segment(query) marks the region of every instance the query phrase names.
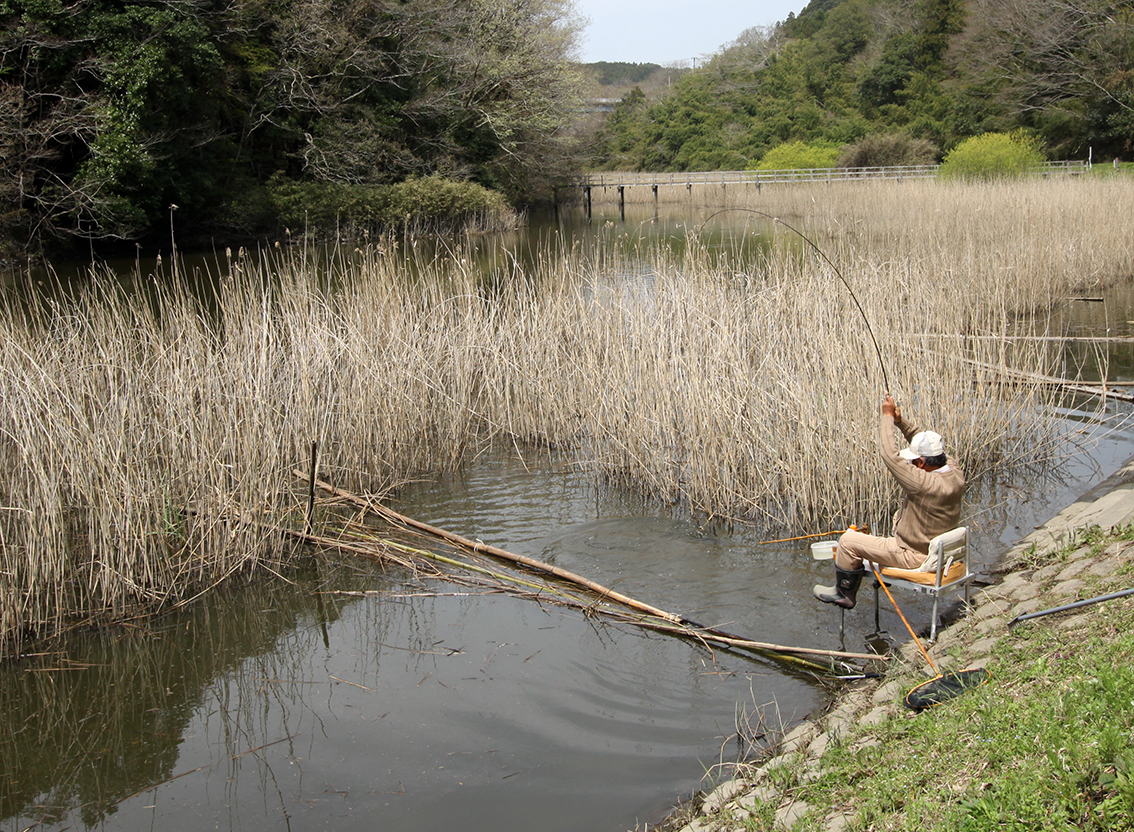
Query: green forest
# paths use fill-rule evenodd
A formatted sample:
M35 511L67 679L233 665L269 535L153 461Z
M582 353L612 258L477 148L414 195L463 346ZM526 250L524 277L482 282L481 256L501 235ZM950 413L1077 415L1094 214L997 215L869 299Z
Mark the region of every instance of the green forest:
M994 132L1024 134L1052 159L1110 160L1134 155L1134 3L1108 0L814 0L798 15L773 25L738 30L738 38L694 71L611 63L580 65L573 58L582 23L567 0L0 0L0 253L67 250L167 240L174 225L189 238L231 240L354 219L356 227L391 225L414 215L449 216L549 200L584 170L741 170L784 158L785 148L852 166L936 161L966 138ZM584 102L614 88L621 103L605 118L588 111Z
M379 218L403 214L406 194L398 183L427 182L410 194L441 193L444 208L464 204L492 207L492 193L516 202L539 196L549 182L576 165L568 153L567 129L580 108L578 68L570 59L578 29L563 0L0 0L0 235L12 246L64 247L67 243L145 240L168 232L172 220L198 236L252 234L309 218L308 206L332 217L338 208Z
M592 144L591 164L597 169L660 170L744 169L757 166L770 150L787 143L801 143L814 149L859 150L842 156L846 166L909 163L904 154L914 147L918 161L933 162L966 138L988 133L1021 131L1042 146L1050 159L1114 160L1134 154L1134 3L1103 0L814 0L801 12L778 25L748 29L702 68L681 78L672 93L657 101L635 90L625 96Z

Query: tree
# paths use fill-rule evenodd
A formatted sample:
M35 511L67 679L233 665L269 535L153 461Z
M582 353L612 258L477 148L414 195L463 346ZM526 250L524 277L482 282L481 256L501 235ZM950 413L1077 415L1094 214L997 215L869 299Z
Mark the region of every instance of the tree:
M520 199L539 193L573 165L570 123L578 108L578 80L571 58L579 25L565 0L141 0L0 0L0 188L13 207L0 211L0 223L25 239L131 240L167 227L170 205L177 204L179 224L205 232L226 225L263 223L270 215L268 183L281 177L369 188L433 174L485 184Z
M778 24L763 26L755 26L744 30L734 41L725 45L724 50L730 62L754 72L767 66L769 62L787 43L785 28Z
M566 159L564 142L571 119L582 106L578 93L582 79L569 59L577 34L577 22L566 14L561 0L451 0L447 9L453 13L457 30L468 34L463 39L442 38L429 45L444 58L445 80L406 108L410 119L440 120L449 130L426 130L424 137L452 136L456 152L451 154L460 175L513 194L538 190L537 182L548 180L547 171L562 172ZM442 155L451 149L441 146Z
M569 61L577 27L560 0L421 0L410 4L389 0L301 0L279 24L275 47L280 57L278 70L267 77L265 102L283 109L268 118L290 117L302 128L301 172L318 179L361 184L403 180L408 176L438 173L460 179L467 178L520 195L531 186L540 167L554 167L562 157L561 137L578 105L579 79Z
M918 37L911 31L896 33L885 41L880 59L862 76L858 86L858 93L864 105L874 111L887 105L904 104L908 96L906 89L916 70L918 55Z
M225 179L223 167L233 147L218 119L226 91L225 66L216 48L211 4L186 0L131 4L94 0L3 0L0 9L0 142L7 148L0 174L9 190L16 181L16 207L8 215L7 232L28 241L45 238L133 239L162 218L172 202L181 203L189 214L216 197Z
M1089 142L1096 138L1105 143L1104 151L1130 152L1134 138L1126 127L1134 123L1134 10L1129 3L1114 3L1107 0L974 0L969 24L957 54L962 67L983 83L999 105L1014 113L1021 122L1033 127L1066 153L1084 153Z
M63 217L76 212L83 195L72 190L70 181L79 160L84 155L82 149L98 131L98 111L80 94L90 83L77 65L88 40L73 24L81 12L79 4L64 6L62 2L37 4L26 10L11 1L0 4L0 150L0 176L6 204L0 216L4 238L23 244L36 235L52 235ZM69 88L74 91L70 96L62 91Z

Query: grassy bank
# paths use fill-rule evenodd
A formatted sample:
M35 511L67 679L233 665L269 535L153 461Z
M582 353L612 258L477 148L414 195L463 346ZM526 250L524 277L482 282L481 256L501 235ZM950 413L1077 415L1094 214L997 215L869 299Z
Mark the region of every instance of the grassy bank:
M462 229L469 232L486 233L515 230L523 219L509 204L504 195L471 182L454 181L438 176L411 179L392 185L347 185L329 182L272 181L267 189L267 217L259 221L266 227L287 228L289 235L308 234L316 238L344 237L358 239L395 231L409 235Z
M807 806L792 830L808 832L833 828L933 832L1012 830L1134 830L1134 599L1128 597L1024 623L1005 631L1003 621L991 628L979 613L969 615L950 630L948 644L936 660L952 670L963 666L974 643L995 633L997 642L981 664L991 670L991 682L919 715L894 704L891 718L849 724L830 741L817 764L802 755L777 767L764 781L766 790L745 801L744 817L732 817L726 808L705 829L768 830L784 805ZM1029 580L1048 580L1073 564L1083 599L1129 588L1134 577L1134 529L1124 528L1106 533L1091 529L1064 549L1033 553L1029 563L1016 565ZM892 662L887 681L873 702L892 702L922 680L924 663L915 657L910 663ZM1047 608L1043 599L1032 608Z
M124 293L105 275L79 300L34 300L44 311L31 315L11 297L0 320L0 495L0 651L78 621L107 620L187 602L225 579L273 568L291 555L271 527L301 523L306 498L292 476L318 444L323 475L353 491L384 491L405 479L459 466L492 441L564 453L610 486L633 488L696 512L788 528L856 522L884 529L893 486L877 468L872 451L878 401L888 385L908 412L945 435L973 478L1060 451L1048 408L1063 395L1039 377L1061 373L1060 303L1133 273L1134 245L1121 220L1134 211L1130 189L1053 181L1020 187L876 185L829 190L830 200L816 203L814 188L783 189L775 213L792 218L819 242L840 272L780 226L767 226L778 242L756 261L709 250L695 233L680 259L664 248L629 252L606 239L522 266L518 257L504 258L490 282L460 245L444 257L424 257L417 247L369 246L328 264L305 257L300 247L273 262L228 255L205 293L197 277L174 272L140 280L153 291Z

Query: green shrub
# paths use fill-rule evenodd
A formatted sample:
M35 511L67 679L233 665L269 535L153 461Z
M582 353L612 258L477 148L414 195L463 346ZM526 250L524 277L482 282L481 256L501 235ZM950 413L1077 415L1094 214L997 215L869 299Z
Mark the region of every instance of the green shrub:
M279 224L297 233L310 229L322 229L333 226L341 215L344 201L341 186L327 182L304 182L275 177L270 184L271 199L274 204Z
M442 223L452 220L463 220L483 215L507 211L509 207L503 195L472 182L447 180L438 175L425 178L415 178L390 186L384 214L379 220L384 224L396 224L404 222Z
M417 230L460 227L477 221L496 224L511 211L504 195L472 182L448 180L440 176L410 179L393 185L351 185L329 182L300 182L283 179L272 180L271 193L279 224L294 231L358 233L364 231L411 227Z
M863 137L853 144L842 149L835 167L846 168L927 165L935 164L938 158L939 150L933 142L925 139L916 139L898 134L872 134Z
M939 174L942 179L980 179L987 180L1022 176L1044 162L1044 155L1039 141L1020 130L1009 133L988 133L965 140L959 144L945 156Z
M778 145L767 151L759 162L749 166L749 170L796 170L834 167L840 152L840 146L830 142L814 142L808 143L797 141Z

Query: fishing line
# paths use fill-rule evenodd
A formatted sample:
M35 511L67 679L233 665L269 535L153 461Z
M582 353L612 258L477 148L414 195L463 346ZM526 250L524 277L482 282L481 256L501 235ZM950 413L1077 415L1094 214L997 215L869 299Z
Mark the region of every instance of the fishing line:
M783 226L798 236L806 243L828 264L847 291L862 319L865 325L874 348L881 371L886 392L890 390L887 372L880 348L869 320L859 300L848 282L835 264L817 244L801 231L776 216L755 209L745 208L725 208L715 212L705 219L698 230L701 234L709 221L720 215L732 212L740 212L752 214L765 218Z

